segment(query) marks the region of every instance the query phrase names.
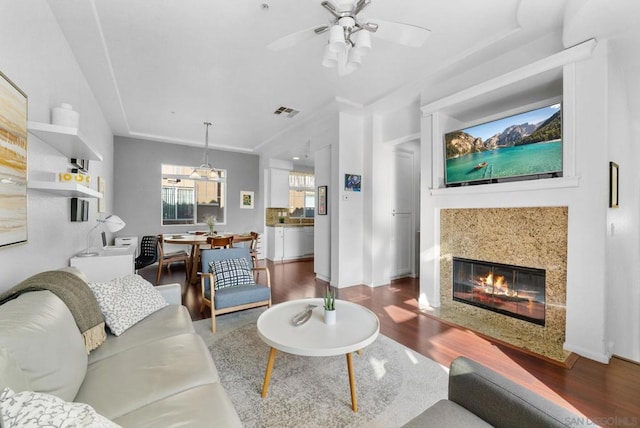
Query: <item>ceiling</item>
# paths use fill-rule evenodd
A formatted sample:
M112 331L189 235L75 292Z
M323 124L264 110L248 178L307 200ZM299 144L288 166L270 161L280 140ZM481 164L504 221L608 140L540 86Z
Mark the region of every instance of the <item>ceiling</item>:
M353 106L373 106L398 89L418 85L433 73L451 69L465 59L499 46L501 50L510 50L561 29L567 0L374 0L361 16L405 23L430 29L431 35L420 49L403 46L372 37L372 52L363 59L362 67L349 75L339 76L337 70L321 67L321 61L328 34L318 35L283 51L272 51L266 47L271 42L293 32L328 23L330 16L320 5L320 0L245 0L231 1L209 0L49 0L50 5L115 135L200 146L204 143L204 121L212 121L209 140L212 147L254 153L259 153L283 131L304 121L338 100ZM301 138L300 147L291 147L279 154L284 158L308 150L308 139ZM301 111L293 118L278 116L272 113L282 105Z

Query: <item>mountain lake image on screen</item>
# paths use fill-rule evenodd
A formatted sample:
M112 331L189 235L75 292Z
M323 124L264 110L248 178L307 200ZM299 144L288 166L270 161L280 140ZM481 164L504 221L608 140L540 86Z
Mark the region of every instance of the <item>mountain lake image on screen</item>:
M445 185L450 186L485 183L523 179L548 178L562 176L562 109L560 103L551 105L462 129L446 133L444 137L446 165L445 172Z

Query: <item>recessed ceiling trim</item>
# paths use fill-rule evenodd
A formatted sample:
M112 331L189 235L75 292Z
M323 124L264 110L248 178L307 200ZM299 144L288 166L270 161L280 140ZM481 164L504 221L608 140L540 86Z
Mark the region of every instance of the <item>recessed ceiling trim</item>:
M129 137L165 143L176 144L198 147L202 147L202 141L198 141L181 139L137 132L129 132L129 135L123 137ZM210 143L209 146L212 149L217 149L221 150L253 154L255 149L244 148Z
M91 9L95 20L100 40L108 66L108 72L113 84L116 95L117 101L121 111L123 120L127 131L131 134L129 123L127 118L127 114L125 109L113 66L107 45L103 29L95 3L95 0L90 0Z

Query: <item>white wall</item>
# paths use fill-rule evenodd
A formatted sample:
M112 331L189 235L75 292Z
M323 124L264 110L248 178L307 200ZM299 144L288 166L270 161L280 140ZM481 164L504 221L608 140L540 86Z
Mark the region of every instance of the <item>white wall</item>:
M111 131L46 1L42 0L6 1L0 3L0 70L28 95L28 117L29 121L50 122L50 108L65 102L72 104L80 114L80 129L93 147L103 155L105 161L90 163L90 174L94 177L101 176L105 178L107 189L112 189L113 171L113 140ZM70 203L68 198L30 190L28 194L28 243L23 245L0 248L0 269L3 273L0 283L0 290L5 290L34 273L68 265L68 259L85 247L88 230L94 226L97 215L97 200L91 200L89 222L81 223L70 223ZM61 154L29 134L28 139L28 173L31 178L39 172L53 172L66 171L69 161ZM107 192L106 215L111 213L113 197Z
M333 215L333 208L338 199L334 197L333 193L337 193L337 189L331 185L332 173L332 148L336 144L324 146L314 152L314 176L316 188L319 186L327 186L328 190L327 194L328 202L326 215L318 215L318 211L317 206L314 220L314 271L319 279L330 282L331 278L331 226Z
M629 108L628 89L625 84L626 80L624 62L627 53L623 51L615 51L612 47L609 51L608 88L608 159L617 163L620 168L619 208L609 209L607 213L606 279L604 291L608 310L607 334L611 352L625 358L640 362L640 263L640 221L640 194L637 190L640 186L640 171L637 167L639 161L638 138L631 128L632 120Z
M337 171L340 180L338 194L340 195L338 217L337 221L339 233L332 235L334 244L337 237L337 246L332 244L332 248L338 250L332 252L332 285L339 287L346 287L363 283L363 218L364 214L363 205L363 194L372 191L370 177L363 174L363 146L367 132L366 118L361 114L341 112L339 116L339 159ZM344 191L344 174L362 174L362 187L360 192Z

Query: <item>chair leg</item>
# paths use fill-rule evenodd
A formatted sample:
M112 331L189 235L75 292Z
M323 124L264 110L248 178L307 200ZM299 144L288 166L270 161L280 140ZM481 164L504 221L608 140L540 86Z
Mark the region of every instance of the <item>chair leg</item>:
M156 278L156 284L157 286L160 282L162 270L162 266L163 266L161 261L159 261L158 264L158 268Z
M204 311L205 306L204 302L201 302L200 309L200 313L203 313Z
M211 323L212 331L215 335L216 331L216 326L215 313L212 307L211 314Z

